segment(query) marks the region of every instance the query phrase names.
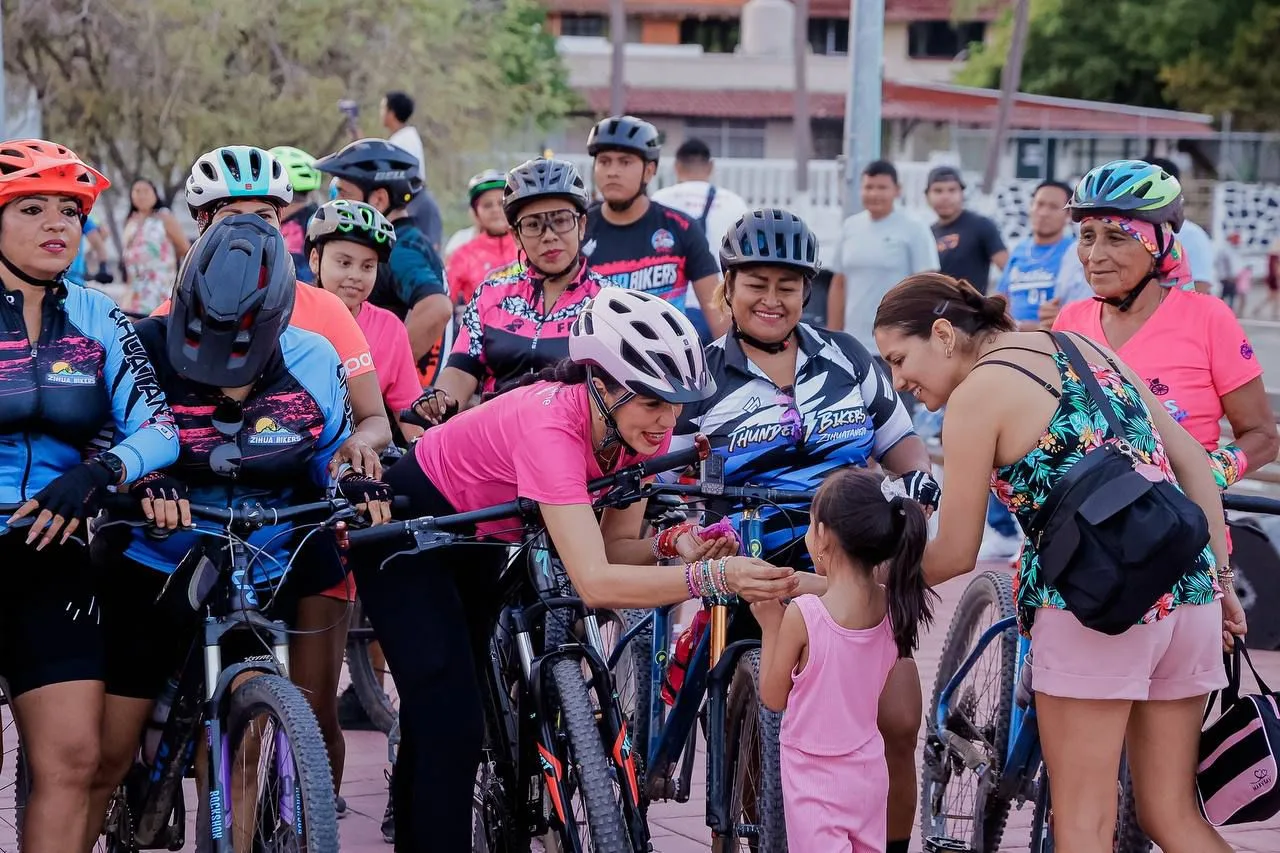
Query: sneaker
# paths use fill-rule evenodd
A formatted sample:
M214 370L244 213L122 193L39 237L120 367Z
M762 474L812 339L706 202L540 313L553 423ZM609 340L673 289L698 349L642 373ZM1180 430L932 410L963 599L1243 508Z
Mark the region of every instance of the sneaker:
M1003 535L991 528L987 528L978 554L978 561L995 560L1008 560L1018 553L1023 541L1022 537L1016 535Z
M345 730L352 731L376 731L377 727L371 721L352 686L348 686L340 695L338 702L338 715L340 727Z
M348 816L348 808L345 799L339 795L335 795L335 811L337 819L342 819Z
M391 773L388 771L383 771L388 783L388 800L381 825L381 831L383 839L385 843L394 845L395 841L395 830L393 797L390 789L391 783Z

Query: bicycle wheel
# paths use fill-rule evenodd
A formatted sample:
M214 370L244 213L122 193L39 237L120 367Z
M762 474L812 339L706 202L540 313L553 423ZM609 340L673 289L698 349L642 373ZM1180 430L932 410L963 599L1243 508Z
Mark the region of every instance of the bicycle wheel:
M607 755L580 665L576 660L562 658L551 665L559 704L558 717L568 758L563 769L567 799L565 821L574 824L583 850L595 853L633 853L624 818L621 783ZM575 827L564 827L561 831L567 836ZM566 837L563 850L573 849Z
M652 621L633 636L611 671L620 708L631 742L639 785L641 810L647 810L649 803L645 778L647 767L647 753L650 730L649 708L653 690L650 669L652 650ZM611 654L622 636L649 617L651 611L626 609L617 611L600 611L601 629L607 653Z
M226 769L232 801L235 838L253 841L253 849L325 851L338 850L338 830L331 770L322 734L306 699L292 683L279 675L257 675L241 684L232 692L224 724L228 758ZM252 826L242 823L252 813Z
M996 798L991 784L983 784L952 745L942 743L935 723L940 694L972 652L980 635L999 620L1014 616L1012 580L1006 573L987 571L975 578L965 591L953 617L942 652L929 711L921 777L921 831L923 838L938 837L965 840L976 853L994 853L999 849L1011 802ZM946 727L950 735L961 740L969 753L983 756L991 783L1000 778L1010 735L1017 647L1016 630L1012 628L991 642L951 697Z
M760 649L754 649L744 654L737 664L730 685L726 710L725 733L725 755L728 766L725 777L732 786L730 803L732 824L729 835L713 839L713 852L720 853L748 850L754 853L784 853L787 849L785 818L782 797L779 733L782 714L768 710L760 700Z
M395 689L393 679L380 655L375 655L377 648L370 624L357 597L351 615L351 624L356 630L349 634L346 646L346 660L353 690L373 725L384 733L390 734L398 715L398 694Z
M3 724L0 730L0 853L18 853L22 840L23 816L30 789L30 779L22 744L11 707L4 707ZM7 691L7 686L0 681L0 692ZM0 703L8 706L7 699L0 697Z

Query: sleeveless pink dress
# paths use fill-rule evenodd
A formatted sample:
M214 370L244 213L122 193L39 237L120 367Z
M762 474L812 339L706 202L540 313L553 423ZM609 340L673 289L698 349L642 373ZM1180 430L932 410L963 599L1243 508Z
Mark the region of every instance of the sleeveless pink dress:
M898 653L888 615L874 628L853 630L837 625L818 596L804 595L792 600L803 616L808 634L808 660L802 672L793 673L793 684L780 732L783 793L790 853L884 853L887 836L888 773L877 718L879 698Z

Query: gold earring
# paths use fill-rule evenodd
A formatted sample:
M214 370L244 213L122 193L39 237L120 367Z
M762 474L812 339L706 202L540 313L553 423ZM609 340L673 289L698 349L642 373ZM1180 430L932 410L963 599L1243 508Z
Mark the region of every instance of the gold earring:
M945 354L946 358L950 359L953 354L953 347L947 347Z

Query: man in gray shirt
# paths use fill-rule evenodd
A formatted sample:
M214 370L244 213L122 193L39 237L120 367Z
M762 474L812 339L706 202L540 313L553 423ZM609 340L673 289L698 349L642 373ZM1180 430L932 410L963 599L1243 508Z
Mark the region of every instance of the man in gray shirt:
M889 161L879 160L869 164L861 175L861 202L864 210L845 220L833 265L835 271L828 297L828 324L831 329L849 332L873 354L877 353L872 331L876 312L883 297L891 288L910 275L940 268L935 238L927 225L894 206L900 192L896 169Z

